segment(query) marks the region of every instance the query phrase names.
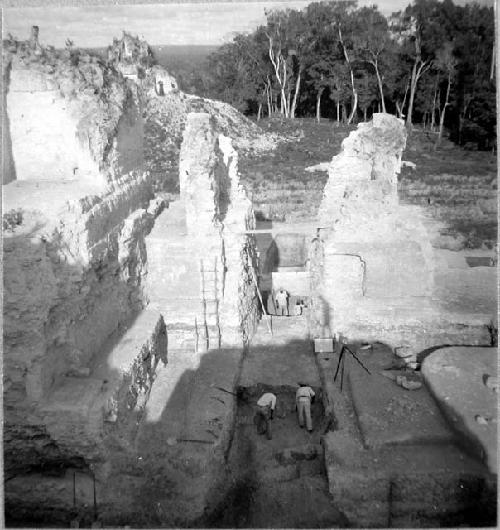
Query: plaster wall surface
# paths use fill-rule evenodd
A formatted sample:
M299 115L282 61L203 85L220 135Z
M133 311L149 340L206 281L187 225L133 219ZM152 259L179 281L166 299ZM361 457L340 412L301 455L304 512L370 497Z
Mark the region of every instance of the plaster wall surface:
M68 102L63 99L56 90L36 91L19 91L12 85L6 99L10 126L10 135L17 180L46 180L83 178L93 180L99 180L98 164L93 160L87 147L81 144L77 138L78 119L72 116L68 108ZM15 70L11 76L15 82Z
M309 297L311 289L310 286L310 275L308 271L294 271L290 272L284 271L272 272L272 285L274 290L276 291L281 288L285 289L290 295L297 296Z

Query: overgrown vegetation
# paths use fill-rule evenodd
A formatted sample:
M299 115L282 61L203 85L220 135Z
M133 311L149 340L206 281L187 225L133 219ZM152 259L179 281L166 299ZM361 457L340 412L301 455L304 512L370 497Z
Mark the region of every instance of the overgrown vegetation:
M479 248L490 249L495 246L497 234L496 175L496 160L494 155L463 150L446 140L439 151L434 151L434 137L418 126L408 140L403 160L413 162L417 167L403 167L399 178L398 191L401 202L421 205L429 212L430 216L443 222L444 228L438 246L455 250L466 248ZM262 119L261 124L265 130L278 130L294 140L279 145L273 152L263 153L260 157L241 155L239 166L243 182L252 200L258 218L274 221L309 221L316 215L328 174L323 171L307 172L304 168L329 160L340 151L342 141L355 126L336 126L335 122L323 120L318 124L313 118L292 120Z
M494 65L494 9L473 3L458 7L450 0L416 0L403 10L386 19L375 6L358 8L356 1L313 2L302 11L286 9L268 12L266 25L259 27L251 34L240 34L211 54L205 66L192 75L185 75L183 89L205 96L229 102L245 114L260 116L277 114L292 118L299 116L329 117L346 124L369 118L373 112L386 110L405 119L408 126L418 123L435 133L434 142L440 144L446 127L456 143L476 149L493 149L496 141L496 119Z

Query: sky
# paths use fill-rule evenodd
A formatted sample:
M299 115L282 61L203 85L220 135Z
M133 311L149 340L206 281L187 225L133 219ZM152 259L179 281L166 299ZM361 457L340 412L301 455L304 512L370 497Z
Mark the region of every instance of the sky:
M62 7L58 6L7 8L3 8L3 35L10 33L20 39L28 38L31 25L38 25L40 29L39 39L41 44L63 47L69 37L77 47L103 47L111 44L113 37L121 37L122 29L139 36L152 45L218 45L231 40L235 33L250 31L265 21L264 9L277 8L303 9L310 1L294 0L292 1L215 2L207 3L175 3L147 5L110 5L79 7ZM358 0L358 6L377 4L381 12L386 15L404 8L410 0Z

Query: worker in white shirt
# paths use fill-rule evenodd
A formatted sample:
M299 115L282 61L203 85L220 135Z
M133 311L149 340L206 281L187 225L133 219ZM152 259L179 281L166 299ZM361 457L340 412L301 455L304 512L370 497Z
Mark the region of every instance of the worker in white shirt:
M279 316L289 316L288 305L288 300L289 296L287 291L282 288L281 287L275 297L276 309L276 314Z
M276 397L273 393L267 392L262 395L257 402L256 419L257 426L259 434L263 434L266 433L268 440L272 439L271 422L273 418L275 408L276 404ZM259 424L263 425L262 431L260 433Z
M298 415L298 419L300 428L304 428L304 415L307 429L310 432L312 432L311 408L311 402L314 400L315 394L311 387L304 384L299 384L299 387L296 392L296 403Z

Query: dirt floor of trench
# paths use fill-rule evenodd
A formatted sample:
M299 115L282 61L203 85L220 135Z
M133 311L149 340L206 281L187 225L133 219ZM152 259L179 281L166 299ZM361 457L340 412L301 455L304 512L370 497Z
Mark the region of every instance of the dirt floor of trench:
M331 425L330 418L325 416L322 400L322 388L309 336L306 315L286 317L273 317L271 328L261 321L244 361L239 383L239 395L234 437L228 460L228 493L206 522L206 527L241 528L317 528L344 527L348 522L335 506L329 493L321 442L322 436ZM277 398L276 410L272 422L272 440L258 434L254 421L255 403L263 392L273 392ZM300 428L295 407L295 393L299 382L310 385L317 394L311 409L313 433Z
M308 332L306 317L273 317L273 335L262 321L243 364L234 437L228 460L227 494L205 522L206 527L239 528L342 528L355 526L370 527L489 526L495 518L495 487L483 464L465 453L426 390L406 393L387 379L377 375L377 370L391 362L392 354L388 347L377 343L369 353L360 354L360 359L370 368L371 376L350 358L342 392L334 376L338 362L338 353L315 356ZM313 434L299 428L295 408L294 397L298 382L305 382L317 391L318 398L313 406ZM272 426L272 440L258 434L253 421L255 403L261 394L268 391L275 393L278 402ZM323 403L333 402L334 413L326 416Z
M231 487L225 500L217 509L208 523L213 527L240 528L293 528L306 527L321 528L345 526L346 520L335 507L328 492L321 442L321 437L327 425L321 400L321 389L316 386L317 399L312 407L313 433L299 427L295 407L295 387L283 385L279 386L259 384L252 387L240 388L242 397L239 404L233 444L228 463L231 473ZM277 397L277 406L272 423L272 439L268 439L265 434L258 434L254 421L255 402L263 392L273 392Z

